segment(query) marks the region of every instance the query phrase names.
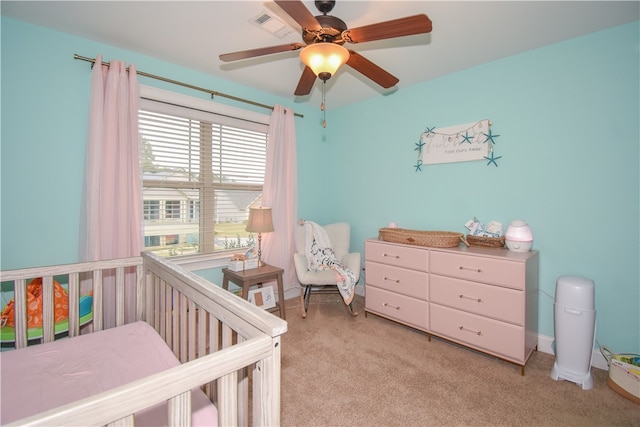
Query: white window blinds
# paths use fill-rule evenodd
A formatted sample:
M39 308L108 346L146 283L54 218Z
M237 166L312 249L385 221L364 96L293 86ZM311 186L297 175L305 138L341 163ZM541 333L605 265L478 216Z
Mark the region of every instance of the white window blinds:
M155 251L163 256L185 255L232 250L253 245L253 236L245 230L250 205L260 205L265 170L268 129L267 124L204 110L200 105L188 106L143 98L139 113L140 130L142 146L145 250Z

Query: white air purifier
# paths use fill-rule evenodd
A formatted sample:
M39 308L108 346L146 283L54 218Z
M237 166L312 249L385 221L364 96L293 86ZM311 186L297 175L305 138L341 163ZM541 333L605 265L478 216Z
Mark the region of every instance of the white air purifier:
M593 378L591 372L591 366L595 337L595 322L596 318L595 305L595 286L593 281L579 276L562 276L557 279L554 308L555 350L556 359L552 369L551 376L554 380L567 380L579 384L584 391L593 388Z

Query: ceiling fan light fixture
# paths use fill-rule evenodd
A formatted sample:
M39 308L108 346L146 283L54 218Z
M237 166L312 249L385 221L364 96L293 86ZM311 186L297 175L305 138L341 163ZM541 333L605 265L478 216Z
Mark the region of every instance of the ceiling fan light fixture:
M342 65L348 61L350 55L348 50L342 46L334 43L326 42L322 42L306 46L300 53L300 60L313 71L315 75L319 77L324 81L331 77L338 69Z

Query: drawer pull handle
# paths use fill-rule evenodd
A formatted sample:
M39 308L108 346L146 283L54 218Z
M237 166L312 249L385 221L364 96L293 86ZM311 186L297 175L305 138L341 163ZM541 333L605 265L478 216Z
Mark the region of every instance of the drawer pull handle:
M384 308L385 307L389 307L393 308L397 310L401 309L400 308L399 306L394 306L387 303L383 303Z
M460 328L458 329L466 331L471 332L479 336L483 335L481 331L477 331L472 329L466 328L462 325L458 327Z
M467 296L463 294L460 294L459 297L460 298L462 299L463 298L474 300L478 302L479 303L483 301L481 300L483 299L470 296Z
M388 277L385 276L384 279L386 281L392 281L396 283L398 283L401 281L398 279L392 279Z
M385 253L384 252L383 257L391 257L397 259L401 258L397 255L393 255Z
M470 270L475 271L479 273L481 272L481 269L479 268L473 268L461 266L459 266L458 269L461 270Z

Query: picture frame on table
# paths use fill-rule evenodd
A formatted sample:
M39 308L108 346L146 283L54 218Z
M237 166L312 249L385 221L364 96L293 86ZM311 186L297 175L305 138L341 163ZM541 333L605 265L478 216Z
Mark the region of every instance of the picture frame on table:
M273 288L269 286L251 290L249 290L248 295L248 301L258 307L265 309L270 309L276 307L275 298Z

